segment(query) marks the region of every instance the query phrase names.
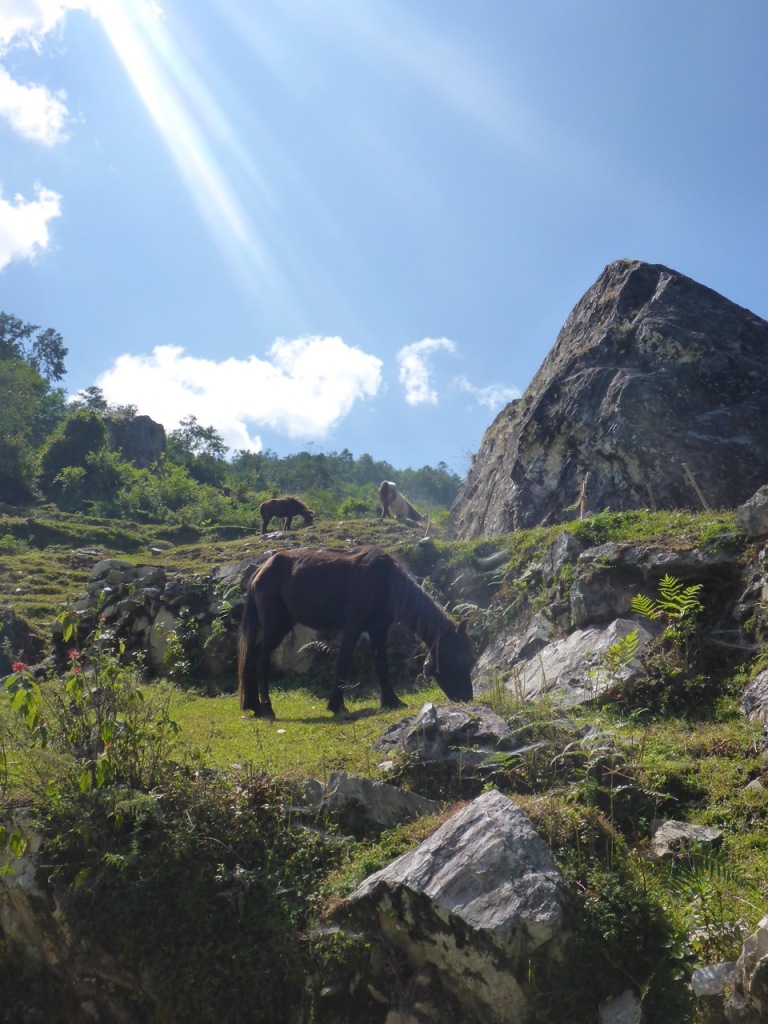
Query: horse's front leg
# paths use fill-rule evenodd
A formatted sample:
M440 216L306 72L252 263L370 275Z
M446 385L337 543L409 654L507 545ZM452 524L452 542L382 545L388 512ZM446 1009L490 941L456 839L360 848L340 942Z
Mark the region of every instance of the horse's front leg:
M329 710L335 714L349 717L349 713L344 703L344 688L348 681L348 677L355 648L360 636L361 630L358 626L346 628L343 632L336 664L334 685L327 705Z
M293 517L290 515L285 518L283 527L284 531L290 530L291 525Z
M381 708L398 708L406 706L397 696L392 685L390 678L386 644L388 632L388 627L369 629L370 646L375 669L379 680Z

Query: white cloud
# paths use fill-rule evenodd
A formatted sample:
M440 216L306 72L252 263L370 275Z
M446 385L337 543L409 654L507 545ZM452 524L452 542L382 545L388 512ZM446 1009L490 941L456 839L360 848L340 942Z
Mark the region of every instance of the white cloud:
M65 102L66 95L62 90L54 94L43 85L23 85L15 81L1 65L0 67L0 117L8 120L13 130L23 137L50 146L66 140L68 136L64 128L69 114Z
M442 350L452 353L457 349L455 343L447 338L433 339L427 338L404 347L396 354L399 367L399 380L405 390L406 402L411 405L430 404L435 405L438 401L437 393L430 385L430 373L427 357L433 353Z
M250 426L267 427L290 438L306 440L322 439L349 413L356 401L375 396L381 387L381 360L345 343L341 338L312 336L293 340L276 339L266 358L211 360L186 355L182 347L170 345L156 346L150 355L122 355L96 382L110 403L134 405L170 430L176 428L183 417L193 414L202 425L215 427L232 449L261 450L261 438L250 435Z
M461 376L454 379L455 386L473 396L479 404L495 411L501 408L514 399L521 397L521 391L517 388L495 384L484 387L473 386L466 377Z
M49 241L48 221L61 215L61 196L49 189L35 185L36 199L28 202L20 195L16 195L11 203L3 198L0 192L0 271L14 259L25 259L32 260L38 250L47 248Z
M0 67L0 118L6 119L14 131L24 138L52 146L69 138L64 128L69 117L64 90L51 91L46 86L33 83L24 84L15 80L4 67ZM69 11L80 10L97 12L98 0L3 0L0 4L0 56L4 56L11 48L30 48L40 55L44 38L61 24Z
M6 51L11 45L28 46L39 52L43 38L63 21L70 10L89 10L97 6L96 0L3 0L0 10L0 53Z

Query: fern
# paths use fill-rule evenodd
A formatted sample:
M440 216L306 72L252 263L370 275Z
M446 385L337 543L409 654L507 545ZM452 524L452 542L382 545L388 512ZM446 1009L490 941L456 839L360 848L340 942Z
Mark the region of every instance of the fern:
M685 587L682 582L666 573L659 583L659 598L654 600L644 595L637 595L631 602L632 610L650 620L656 620L663 618L681 620L696 615L704 608L698 596L702 588L702 584L693 584Z

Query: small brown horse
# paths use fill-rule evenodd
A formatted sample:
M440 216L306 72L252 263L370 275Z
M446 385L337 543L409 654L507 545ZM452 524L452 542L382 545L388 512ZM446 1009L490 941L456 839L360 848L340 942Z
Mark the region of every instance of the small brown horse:
M379 495L381 506L380 518L388 518L391 511L398 520L407 519L418 521L423 521L425 517L415 509L399 491L396 484L390 481L383 481L379 488Z
M262 520L262 535L267 533L267 527L272 518L279 517L284 518L283 530L289 531L293 517L299 515L303 517L305 522L309 526L313 525L315 513L306 506L299 498L292 496L269 499L260 504L259 509Z
M429 650L423 674L432 675L451 700L468 701L473 697L471 670L475 656L465 620L457 625L406 572L395 559L378 548L371 546L348 552L304 548L275 552L254 575L248 586L240 633L238 671L240 707L258 716L275 718L269 696L268 671L272 652L297 622L321 631L342 632L333 688L327 705L332 712L346 714L343 691L358 638L364 631L368 634L383 707L402 707L390 680L385 641L391 625L397 621L412 629Z

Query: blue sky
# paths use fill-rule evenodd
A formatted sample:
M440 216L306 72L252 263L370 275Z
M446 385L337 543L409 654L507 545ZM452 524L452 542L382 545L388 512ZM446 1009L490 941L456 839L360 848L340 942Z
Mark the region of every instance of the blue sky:
M526 389L574 304L610 261L627 256L665 264L768 317L768 4L763 0L267 0L0 0L0 310L61 332L68 347L68 393L97 383L111 402L134 404L172 429L186 414L218 429L232 448L366 452L401 468L444 463L462 475L499 408Z

